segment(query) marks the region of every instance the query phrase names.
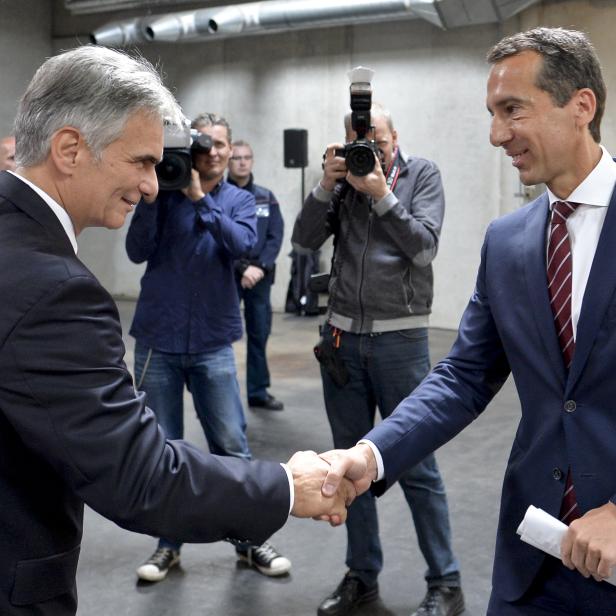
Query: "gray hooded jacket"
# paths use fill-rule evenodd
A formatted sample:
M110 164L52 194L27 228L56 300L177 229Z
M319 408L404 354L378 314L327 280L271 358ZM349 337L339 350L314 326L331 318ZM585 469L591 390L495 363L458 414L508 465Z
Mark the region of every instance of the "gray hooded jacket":
M358 333L393 331L427 326L433 298L433 273L431 263L436 254L444 212L444 194L439 170L433 162L420 158L400 156L400 171L394 191L375 204L368 195L357 192L346 184L339 184L333 192L325 191L319 183L307 198L296 220L292 236L293 247L299 252L318 249L333 232L336 236L334 257L329 284L328 322L344 331Z

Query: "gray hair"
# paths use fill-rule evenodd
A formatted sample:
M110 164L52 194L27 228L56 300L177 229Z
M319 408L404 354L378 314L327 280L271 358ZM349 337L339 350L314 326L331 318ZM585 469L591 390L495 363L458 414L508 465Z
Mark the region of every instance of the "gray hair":
M390 111L385 106L378 102L374 102L371 107L371 118L378 117L385 119L387 125L392 134L394 129L392 117ZM352 112L349 111L345 116L344 121L345 130L348 134L352 129Z
M201 128L218 125L226 128L228 141L230 145L232 142L232 133L231 128L227 120L223 117L217 114L208 112L203 112L194 119L191 124L191 128L198 130Z
M490 64L494 64L506 58L528 50L534 51L542 55L543 63L537 77L536 86L549 94L556 105L562 107L568 103L577 89L588 88L594 92L597 103L596 113L589 125L590 132L595 142L600 143L600 126L605 108L606 90L599 61L595 49L585 34L579 31L556 28L539 27L504 38L489 51L487 60Z
M50 58L37 70L20 102L14 126L16 138L16 161L19 166L32 166L43 162L49 154L52 136L62 127L69 126L79 130L95 158L99 160L103 150L120 136L128 119L133 113L144 110L156 118L171 124L180 124L183 118L179 105L171 93L163 84L160 76L154 67L142 57L134 58L122 52L99 46L90 45L77 48Z

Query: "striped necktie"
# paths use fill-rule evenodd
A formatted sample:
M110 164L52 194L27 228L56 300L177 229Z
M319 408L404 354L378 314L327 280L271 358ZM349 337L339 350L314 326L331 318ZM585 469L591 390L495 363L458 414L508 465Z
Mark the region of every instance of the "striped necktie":
M572 264L571 249L566 222L568 218L580 204L563 201L556 201L553 207L551 220L547 255L548 261L547 268L548 290L557 334L565 366L568 372L571 365L575 347L572 322L571 304L572 290ZM561 504L560 519L567 524L580 516L579 510L572 479L571 468L569 467L566 480L565 490Z

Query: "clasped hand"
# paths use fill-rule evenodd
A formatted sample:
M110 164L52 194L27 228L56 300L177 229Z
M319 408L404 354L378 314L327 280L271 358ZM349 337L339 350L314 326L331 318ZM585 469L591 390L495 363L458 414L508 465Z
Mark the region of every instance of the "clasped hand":
M361 444L347 450L332 450L319 455L310 451L298 452L289 460L288 465L294 477L295 499L291 514L300 517L311 517L318 520L327 521L333 526L338 526L346 520L346 509L353 501L356 496L368 490L372 481L376 478L376 462L369 446Z
M561 543L561 555L563 564L572 570L576 569L587 578L591 576L598 581L609 578L616 563L616 505L610 502L602 506L591 510L581 517L571 523Z

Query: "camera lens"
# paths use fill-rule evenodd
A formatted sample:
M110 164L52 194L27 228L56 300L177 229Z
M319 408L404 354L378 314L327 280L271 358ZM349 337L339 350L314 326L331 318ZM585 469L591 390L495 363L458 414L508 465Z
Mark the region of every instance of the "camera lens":
M158 179L160 190L177 190L188 186L191 178L192 160L189 152L183 151L166 151L161 161L156 167L156 172Z
M347 167L351 173L356 176L364 176L369 174L375 167L375 157L373 149L368 145L360 143L356 143L347 151L346 162Z

